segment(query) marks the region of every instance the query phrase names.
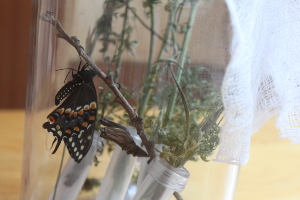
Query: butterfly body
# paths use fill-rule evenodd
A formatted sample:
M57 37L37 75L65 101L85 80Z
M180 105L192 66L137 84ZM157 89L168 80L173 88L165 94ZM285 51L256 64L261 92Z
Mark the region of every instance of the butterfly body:
M95 121L97 113L97 96L94 84L93 79L96 74L92 69L88 69L86 64L83 68L73 75L73 79L63 86L58 92L55 97L55 105L60 105L47 116L48 122L43 123L43 128L47 129L48 132L53 134L55 138L52 145L57 142L52 154L56 152L62 140L63 140L67 147L70 155L75 161L79 163L87 153L92 143Z

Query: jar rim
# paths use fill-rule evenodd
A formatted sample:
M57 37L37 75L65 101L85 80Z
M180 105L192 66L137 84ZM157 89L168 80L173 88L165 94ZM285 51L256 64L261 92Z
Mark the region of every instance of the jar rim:
M158 182L166 187L171 189L177 192L182 192L185 187L188 181L190 175L188 171L183 167L180 167L176 168L172 166L164 160L164 159L157 156L158 157L154 158L148 166L148 173Z

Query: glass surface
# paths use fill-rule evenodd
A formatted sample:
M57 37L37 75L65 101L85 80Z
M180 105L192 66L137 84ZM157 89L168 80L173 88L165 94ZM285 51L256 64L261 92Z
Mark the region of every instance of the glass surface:
M228 49L230 29L227 22L228 18L225 2L221 1L165 1L154 5L154 13L144 1L136 0L128 1L128 5L121 1L92 0L88 1L75 0L69 1L65 0L59 1L47 0L41 1L33 0L33 7L31 37L31 52L30 73L27 93L26 120L24 138L24 145L21 199L48 199L55 186L62 158L63 144L54 155L51 148L54 137L42 128L42 124L47 121L46 116L55 109L54 100L55 95L63 85L72 79L69 68L77 70L80 59L75 49L63 39L57 38L57 31L53 25L41 20L41 15L49 11L53 12L55 18L59 20L66 32L71 36L75 35L86 52L103 72L113 77L115 82L121 85L120 90L128 100L130 104L143 119L145 130L152 142L165 147L156 149L156 153L165 158L170 163L177 167L183 165L197 181L189 182L182 194L186 192L199 194L205 199L232 199L237 178L238 168L218 163L208 162L203 162L198 154L181 160L168 159L168 147L175 147L180 150L183 146L186 130L190 128L190 135L201 134L191 140L199 142L205 137L203 133L209 132L209 128L216 125L221 120L221 114L216 115L211 126L203 125L208 112L215 109L213 104L221 101L218 96L225 68L229 60L229 53ZM123 126L128 126L130 120L120 105L114 102L115 97L96 75L94 82L98 97L98 113ZM116 187L108 186L124 196L129 184L136 180L130 180L133 168L136 159L115 147L111 163L118 163L124 159L121 172L119 163L118 179L127 180L124 186ZM100 180L113 171L113 167L106 170L109 156L100 159L99 167L91 167L90 175L103 183L102 191L106 184L113 184L112 180ZM137 185L140 186L147 174L145 171L147 158L143 161L141 175ZM82 199L95 198L97 187L90 196L82 195ZM64 156L62 169L69 156ZM110 145L105 151L113 152ZM120 172L127 173L126 177ZM191 142L185 147L193 145ZM207 154L209 160L213 158ZM110 174L116 176L117 172ZM98 122L95 129L99 128ZM118 156L118 161L114 160Z

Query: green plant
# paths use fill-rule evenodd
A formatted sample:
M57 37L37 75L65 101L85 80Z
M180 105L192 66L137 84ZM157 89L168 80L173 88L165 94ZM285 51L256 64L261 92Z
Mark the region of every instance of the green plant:
M149 20L150 27L136 12L136 9L131 6L132 1L118 0L108 0L105 2L104 13L97 22L95 28L98 40L102 42L102 47L100 51L103 55L104 60L108 65L108 73L116 80L118 80L122 66L123 56L125 50L134 56L135 47L141 43L136 39L131 39L134 31L138 28L135 22L138 21L150 32L150 41L148 61L146 69L146 73L141 86L137 91L143 91L140 93L133 93L139 95L139 99L137 107L137 111L140 117L144 119L147 133L152 143L164 145L160 156L164 158L174 166L182 166L188 160L197 160L199 155L202 160L207 161L207 156L215 149L218 144L219 123L218 119L222 112L222 105L219 97L219 93L212 83L209 67L190 64L191 60L187 55L189 45L192 35L195 18L197 11L197 0L181 2L177 0L168 1L164 8L166 13L168 13L168 22L166 25L165 31L161 34L154 31L155 23L155 7L162 1L152 0L146 0L142 2L145 18ZM119 123L124 123L127 119L126 115L115 115L120 107L112 101L112 93L103 89L99 96L99 113L111 119L118 119ZM188 21L182 21L182 7L186 4L190 5ZM161 40L161 46L155 62L153 46L156 40ZM122 20L122 29L118 32L114 30L113 23ZM130 91L124 86L123 93L126 98L130 98L133 91ZM115 49L111 58L108 53L110 49Z

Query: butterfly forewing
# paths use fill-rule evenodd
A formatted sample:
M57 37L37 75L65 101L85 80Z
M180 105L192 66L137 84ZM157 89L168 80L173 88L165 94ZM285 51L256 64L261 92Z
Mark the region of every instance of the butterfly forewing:
M97 111L97 97L94 85L92 79L95 73L91 73L87 70L78 71L78 74L73 75L73 80L67 83L57 94L55 100L59 99L65 94L64 91L69 92L65 100L61 104L61 105L48 115L48 122L44 123L43 127L50 133L52 133L55 138L53 143L57 142L53 153L55 153L63 139L68 149L70 156L78 163L82 160L87 153L92 143L93 137L94 127ZM74 88L67 91L70 87Z
M65 98L76 89L79 89L76 87L81 87L79 86L77 81L73 80L74 81L71 81L64 85L57 93L55 97L55 105L59 105L61 101Z

